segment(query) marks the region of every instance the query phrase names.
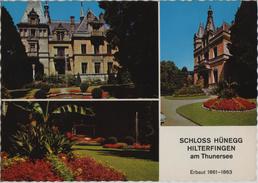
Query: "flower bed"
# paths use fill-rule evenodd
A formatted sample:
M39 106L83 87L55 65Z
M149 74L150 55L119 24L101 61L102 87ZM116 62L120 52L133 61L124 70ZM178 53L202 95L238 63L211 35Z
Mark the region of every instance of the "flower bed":
M4 181L62 181L62 179L60 178L52 171L50 163L43 160L36 160L35 162L31 161L19 162L21 163L14 164L6 168L1 170L1 180Z
M149 150L151 146L149 145L151 144L141 144L135 143L132 145L127 146L125 143L118 143L114 144L106 144L102 146L105 148L109 148L124 149L122 148L131 149L145 150Z
M32 161L32 160L21 161L14 164L11 164L7 167L1 169L1 181L64 181L67 176L67 172L71 171L73 179L77 181L122 181L126 180L124 173L119 172L112 168L97 162L93 159L88 157L80 158L69 159L63 156L59 156L59 158L44 159ZM53 161L49 161L52 159Z
M230 99L223 98L219 98L211 99L203 103L203 107L204 107L207 109L213 110L230 111L244 111L254 109L256 108L256 104L245 99L238 97L234 98L230 98Z

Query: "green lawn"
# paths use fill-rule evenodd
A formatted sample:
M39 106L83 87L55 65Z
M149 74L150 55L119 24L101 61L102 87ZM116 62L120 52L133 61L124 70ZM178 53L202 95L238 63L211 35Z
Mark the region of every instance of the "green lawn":
M195 104L191 104L180 107L177 109L177 113L198 124L202 126L239 126L252 125L256 125L256 110L249 111L245 112L228 112L210 111L203 108L202 107L202 103L193 103Z
M157 161L153 161L149 159L147 159L149 155L149 153L145 151L128 151L117 149L112 149L102 148L102 146L94 146L80 145L76 145L73 147L74 151L73 152L78 155L83 156L89 156L100 162L110 166L119 171L123 172L126 176L127 180L134 181L158 181L159 177L159 164Z
M175 96L165 96L166 99L173 100L183 100L198 99L202 99L209 98L209 96L203 95L198 95L196 96L181 96L183 97L179 96L181 97L177 96L179 97Z

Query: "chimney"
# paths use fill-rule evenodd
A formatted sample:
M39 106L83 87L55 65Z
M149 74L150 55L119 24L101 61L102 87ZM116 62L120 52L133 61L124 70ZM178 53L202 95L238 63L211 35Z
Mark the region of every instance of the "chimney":
M70 28L71 32L74 32L75 26L75 17L74 16L70 16Z

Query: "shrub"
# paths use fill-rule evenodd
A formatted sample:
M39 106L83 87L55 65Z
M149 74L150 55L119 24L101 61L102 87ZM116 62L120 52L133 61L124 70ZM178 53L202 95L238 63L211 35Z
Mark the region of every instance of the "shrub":
M185 86L175 92L174 96L187 96L198 95L202 95L205 93L201 90L203 89L199 86L192 85L190 86Z
M57 132L55 132L49 127L44 124L38 124L35 126L22 126L20 130L18 130L16 134L11 137L12 145L11 143L12 148L12 152L16 155L25 156L35 159L36 158L41 158L45 157L50 154L52 154L67 153L67 154L71 153L71 148L73 144L73 143L64 136Z
M102 164L96 162L95 160L88 157L83 157L85 158L76 158L75 160L68 162L68 166L72 169L75 175L75 180L78 181L122 181L126 180L125 177L125 175L121 173L110 167L102 165Z
M133 145L135 142L135 138L131 136L126 136L124 140L124 142L128 144L129 145Z
M81 78L79 73L77 73L76 82L76 86L80 86L81 84Z
M105 142L105 144L116 144L118 141L116 137L109 137Z
M50 163L43 160L29 161L28 159L27 161L18 163L11 166L7 168L1 169L1 180L4 181L62 181L62 179L55 175L52 171Z
M50 162L53 168L58 175L65 181L72 181L74 180L74 176L71 170L66 166L64 162L60 160L57 156L52 154L53 155L49 155L47 158Z
M66 81L69 87L70 86L75 86L76 84L76 79L74 75L67 75L66 78L67 76L67 81Z
M106 140L106 139L102 137L98 137L94 139L96 142L101 144L102 146Z
M89 86L90 85L86 82L82 82L84 83L81 83L80 87L81 91L82 92L86 92Z
M100 88L94 88L92 91L92 97L96 99L102 98L102 96L103 90Z
M236 89L236 87L239 85L235 82L232 82L224 80L224 81L219 82L217 86L214 91L214 93L215 93L221 98L233 98L237 96Z
M6 89L3 85L2 87L1 90L1 98L6 99L10 99L11 97L10 93L7 88Z

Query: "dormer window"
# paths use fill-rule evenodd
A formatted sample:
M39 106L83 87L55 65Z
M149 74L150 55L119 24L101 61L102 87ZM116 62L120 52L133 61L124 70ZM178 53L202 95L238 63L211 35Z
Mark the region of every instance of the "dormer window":
M39 21L39 16L35 11L33 7L32 9L28 15L28 19L30 24L34 25L39 24L40 19Z
M64 31L57 31L57 40L61 41L64 40Z

